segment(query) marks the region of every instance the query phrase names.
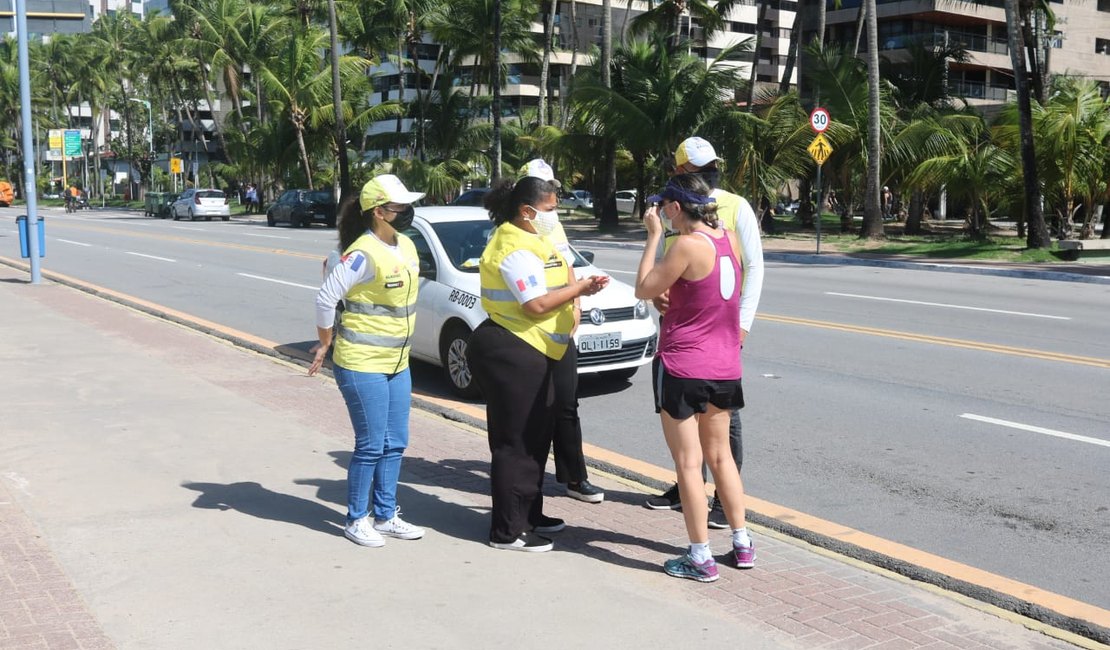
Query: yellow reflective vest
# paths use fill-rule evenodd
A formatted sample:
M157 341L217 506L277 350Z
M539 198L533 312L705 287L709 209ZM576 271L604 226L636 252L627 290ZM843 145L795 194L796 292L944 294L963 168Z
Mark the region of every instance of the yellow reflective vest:
M567 262L550 241L506 222L496 228L480 259L481 298L483 307L493 321L516 335L547 357L557 360L562 358L571 339L570 334L574 326L573 301L569 301L564 305L544 315L536 316L525 311L502 276L500 268L502 262L510 254L520 250L528 251L544 262L544 281L549 292L566 286L568 278Z
M347 369L362 372L393 374L408 369L412 335L414 331L419 272L419 262L415 247L409 238L397 233L398 246L393 249L368 232L356 240L343 254L362 251L375 268L374 279L352 287L345 299L345 309L336 335L333 362Z

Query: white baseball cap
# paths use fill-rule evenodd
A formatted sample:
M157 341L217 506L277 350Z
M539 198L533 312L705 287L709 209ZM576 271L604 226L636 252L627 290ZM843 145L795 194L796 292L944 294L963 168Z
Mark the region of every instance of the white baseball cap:
M397 176L390 174L385 174L374 177L363 186L360 195L360 205L363 211L388 203L411 204L424 197L426 193L409 191Z
M698 167L703 167L719 160L712 145L705 139L696 136L688 138L681 142L675 152L675 167L688 163Z
M555 179L552 167L542 159L533 159L526 164L522 169L522 176L529 176L554 183L558 188L562 185Z

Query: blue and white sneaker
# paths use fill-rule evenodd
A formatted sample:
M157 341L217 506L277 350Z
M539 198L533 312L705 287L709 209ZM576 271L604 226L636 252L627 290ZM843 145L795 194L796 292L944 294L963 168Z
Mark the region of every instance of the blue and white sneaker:
M692 579L701 582L715 582L719 577L716 561L711 557L703 563L697 563L688 553L681 557L664 561L664 572L673 577Z

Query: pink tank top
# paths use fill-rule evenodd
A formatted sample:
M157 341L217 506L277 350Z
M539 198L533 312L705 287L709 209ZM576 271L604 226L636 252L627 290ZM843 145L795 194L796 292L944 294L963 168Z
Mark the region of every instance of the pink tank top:
M716 238L698 230L695 235L702 236L714 246L716 260L712 271L702 280L692 281L679 278L669 290L670 305L662 320L658 353L665 368L673 376L692 379L731 380L741 379L739 306L742 283L742 269L732 249L727 235Z

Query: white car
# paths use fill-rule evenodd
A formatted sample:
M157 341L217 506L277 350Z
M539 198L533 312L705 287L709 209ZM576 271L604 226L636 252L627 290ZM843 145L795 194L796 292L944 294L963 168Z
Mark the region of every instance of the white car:
M479 392L467 363L466 350L471 332L488 317L480 300L479 260L494 225L483 208L446 206L417 208L413 226L404 232L412 239L419 254L420 280L416 323L411 352L414 358L440 366L456 392L466 398L476 397ZM657 328L646 303L635 298L632 287L613 278L603 291L581 299L583 315L576 337L579 374L602 373L614 379L626 380L653 358L657 342ZM606 275L575 250L574 270L577 276Z
M586 190L572 190L559 198L559 207L570 208L575 208L592 209L593 205L592 196L590 192Z
M169 207L169 211L174 220L186 217L191 221L201 217L210 222L214 216L226 221L230 219L230 210L226 196L222 190L214 189L199 189L191 188L183 191Z
M616 192L615 196L618 213L626 213L630 214L634 212L636 203L637 190L624 190Z

